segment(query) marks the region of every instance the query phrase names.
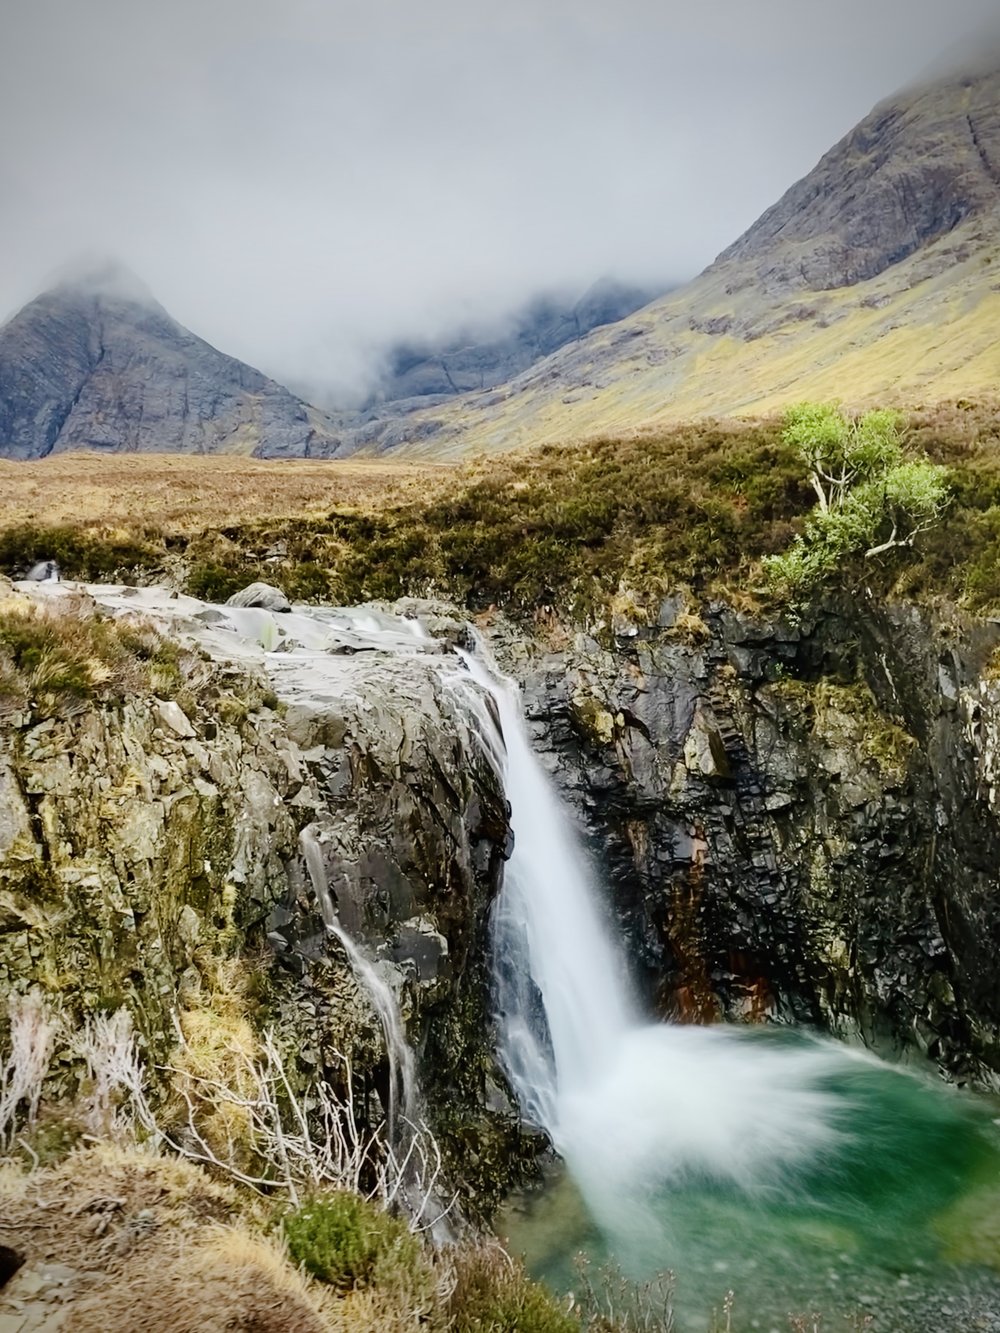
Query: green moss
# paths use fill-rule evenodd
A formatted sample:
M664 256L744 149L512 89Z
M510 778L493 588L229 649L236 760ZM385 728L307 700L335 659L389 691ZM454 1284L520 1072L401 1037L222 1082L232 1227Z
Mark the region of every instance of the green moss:
M425 1263L420 1241L409 1232L404 1222L382 1211L359 1195L345 1191L335 1191L313 1197L283 1219L282 1229L291 1257L315 1277L341 1290L377 1285L381 1270L388 1268L417 1270Z
M899 780L905 774L916 743L913 737L881 710L868 685L861 681L847 683L824 677L812 682L782 675L768 686L771 697L776 697L801 718L804 725L812 734L822 740L850 743L861 760L873 763L884 780Z

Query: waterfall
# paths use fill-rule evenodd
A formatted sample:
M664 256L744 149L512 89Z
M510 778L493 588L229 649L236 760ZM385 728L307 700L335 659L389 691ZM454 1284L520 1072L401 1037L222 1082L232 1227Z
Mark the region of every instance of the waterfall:
M356 978L370 1001L382 1028L389 1067L389 1102L386 1114L389 1143L396 1142L400 1114L405 1124L413 1123L415 1107L415 1061L413 1051L406 1039L398 1004L392 991L376 968L341 924L329 888L321 846L312 825L300 832L300 845L326 931L341 944Z
M589 871L559 799L531 749L524 726L517 686L489 671L478 659L464 655L472 677L493 697L506 749L505 789L511 803L514 845L494 919L498 1005L503 1035L501 1056L525 1114L548 1130L559 1147L559 1109L561 1097L591 1087L598 1072L607 1067L627 1030L635 1023L624 959L598 909Z
M830 1152L842 1135L837 1122L840 1106L828 1085L845 1063L867 1058L846 1053L829 1042L807 1039L793 1050L723 1026L708 1029L648 1023L637 1010L625 962L565 808L531 748L516 686L475 656L463 655L474 682L493 699L504 743L503 771L515 843L494 916L496 991L502 1062L525 1117L545 1128L603 1228L617 1235L641 1236L654 1250L660 1242L662 1220L646 1203L673 1182L694 1177L724 1181L749 1192L789 1189L793 1171Z

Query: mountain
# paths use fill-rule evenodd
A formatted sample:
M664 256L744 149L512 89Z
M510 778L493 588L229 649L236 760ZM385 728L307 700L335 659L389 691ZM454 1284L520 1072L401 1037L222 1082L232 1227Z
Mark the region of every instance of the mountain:
M444 396L490 388L528 369L536 361L595 329L622 319L663 293L663 287L648 289L606 278L594 284L578 299L555 295L539 296L515 313L504 331L467 330L441 344L398 344L389 351L387 365L369 406L434 395Z
M331 456L342 442L334 421L255 369L219 351L178 324L127 271L111 265L63 281L31 302L0 329L0 458L29 459L75 449L99 449L121 452L239 453L267 457Z
M881 104L694 281L626 318L567 345L501 386L442 404L381 427L376 443L439 456L572 439L707 415L764 414L803 397L838 398L855 405L877 402L917 403L959 396L995 395L1000 377L1000 72L996 67L908 90Z

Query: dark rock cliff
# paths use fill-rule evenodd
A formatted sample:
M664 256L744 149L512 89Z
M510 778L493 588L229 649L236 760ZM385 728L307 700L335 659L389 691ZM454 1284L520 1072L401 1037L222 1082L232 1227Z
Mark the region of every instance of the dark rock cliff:
M995 625L975 627L905 609L836 606L806 624L757 624L716 606L700 621L667 601L659 628L619 639L613 652L580 638L572 650L520 662L532 724L595 852L655 1011L685 1021L779 1017L823 1026L889 1053L920 1049L956 1076L993 1081L1000 1070L1000 911L1000 810L996 790L999 687L992 678L991 653L1000 636Z

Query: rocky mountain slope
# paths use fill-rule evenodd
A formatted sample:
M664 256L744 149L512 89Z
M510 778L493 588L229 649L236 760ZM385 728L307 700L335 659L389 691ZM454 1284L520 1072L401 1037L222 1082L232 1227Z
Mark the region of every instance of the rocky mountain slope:
M461 329L443 342L399 343L389 350L384 371L362 414L398 414L402 405L429 397L444 397L493 387L528 369L533 363L598 328L618 321L662 295L663 288L643 288L607 278L596 282L577 298L556 294L539 296L514 313L503 329Z
M995 391L1000 365L995 335L1000 312L1000 69L908 90L881 104L692 283L626 318L560 350L501 388L439 407L382 430L381 447L398 445L440 455L564 440L705 415L764 413L805 397L840 397L853 405L886 400L909 404Z
M267 457L328 455L336 451L340 440L334 421L258 371L216 349L178 324L130 275L112 268L61 283L32 301L0 329L0 458L30 459L81 448L125 452L239 453Z

